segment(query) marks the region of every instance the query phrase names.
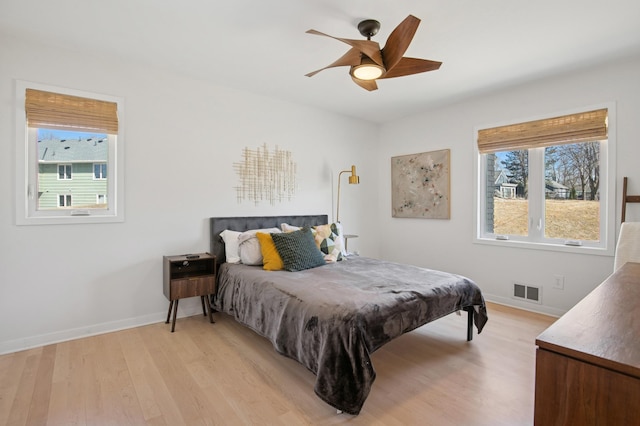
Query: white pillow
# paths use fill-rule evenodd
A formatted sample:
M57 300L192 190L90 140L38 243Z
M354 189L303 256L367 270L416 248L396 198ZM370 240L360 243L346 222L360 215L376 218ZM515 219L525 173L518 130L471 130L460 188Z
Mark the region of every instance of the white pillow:
M288 223L281 223L281 228L282 232L292 232L300 229L300 227L287 224Z
M231 263L240 263L241 259L239 253L239 243L238 239L242 232L238 232L229 230L225 230L219 233L225 244L225 252L226 262Z
M260 243L256 235L257 232L266 233L280 233L281 231L277 228L269 228L265 229L257 229L245 231L238 236L239 248L239 254L241 263L248 265L263 265L263 258Z

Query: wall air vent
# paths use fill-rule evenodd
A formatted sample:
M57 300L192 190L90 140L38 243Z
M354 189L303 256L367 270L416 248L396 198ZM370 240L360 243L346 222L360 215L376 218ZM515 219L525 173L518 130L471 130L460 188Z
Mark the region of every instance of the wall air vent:
M540 304L542 303L541 298L541 288L518 283L514 283L513 288L513 298L523 300Z

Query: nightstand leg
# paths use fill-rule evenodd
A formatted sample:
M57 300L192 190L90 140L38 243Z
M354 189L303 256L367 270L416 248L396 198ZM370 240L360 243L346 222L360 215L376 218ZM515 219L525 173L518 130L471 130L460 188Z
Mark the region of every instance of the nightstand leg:
M167 318L165 324L168 324L170 322L170 318L173 305L173 301L170 301L170 303Z
M174 302L174 307L173 316L172 327L171 332L174 332L177 312L179 299L176 299Z
M205 316L207 315L207 311L205 307L205 296L201 296L202 307L203 311L203 316Z
M210 323L214 323L213 317L212 314L213 309L211 306L210 296L208 295L204 297L206 297L206 307L207 305L209 315Z

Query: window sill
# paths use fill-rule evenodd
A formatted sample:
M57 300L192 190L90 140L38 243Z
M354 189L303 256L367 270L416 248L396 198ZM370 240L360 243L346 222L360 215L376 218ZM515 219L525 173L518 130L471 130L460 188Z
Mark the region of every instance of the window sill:
M42 216L18 217L16 221L16 225L51 225L74 224L85 224L108 223L119 223L124 222L124 215L120 214L116 215L109 215L91 214L81 216L77 215L55 216Z
M612 248L597 247L584 245L582 246L575 246L560 244L514 240L498 240L494 238L474 238L473 242L476 244L480 244L513 248L524 249L528 249L570 253L574 253L587 255L614 256L614 249Z

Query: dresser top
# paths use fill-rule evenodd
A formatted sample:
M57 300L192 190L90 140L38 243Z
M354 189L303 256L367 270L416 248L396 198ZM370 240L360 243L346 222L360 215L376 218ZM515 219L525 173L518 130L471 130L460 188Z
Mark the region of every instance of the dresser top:
M640 378L640 263L628 263L613 274L558 320L538 336L536 343L538 347Z

